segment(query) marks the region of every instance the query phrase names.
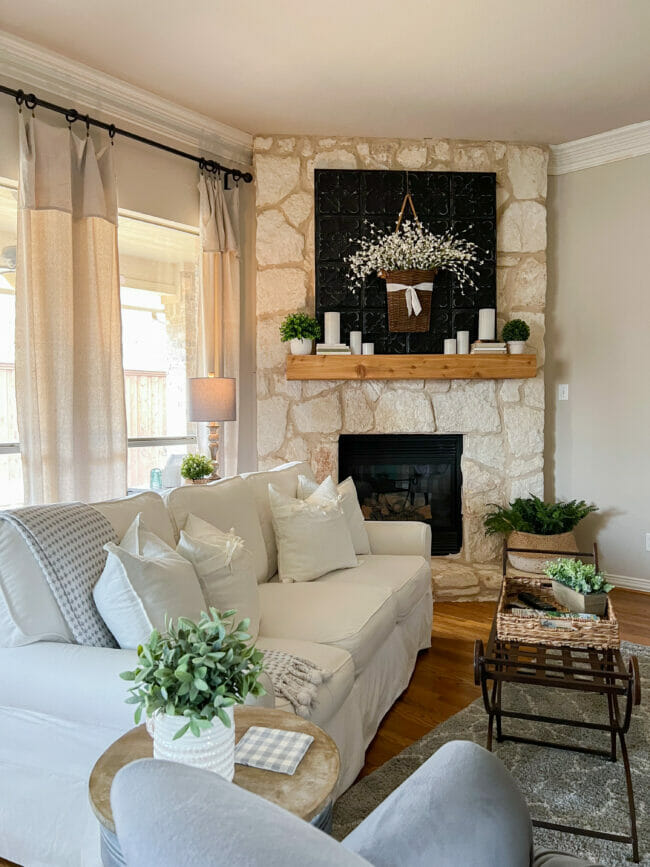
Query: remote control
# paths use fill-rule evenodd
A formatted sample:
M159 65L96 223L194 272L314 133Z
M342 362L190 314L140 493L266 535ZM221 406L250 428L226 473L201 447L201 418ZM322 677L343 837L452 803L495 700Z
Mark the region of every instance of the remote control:
M544 602L533 594L528 592L522 592L518 594L518 598L527 605L537 610L549 612L558 610L550 603Z

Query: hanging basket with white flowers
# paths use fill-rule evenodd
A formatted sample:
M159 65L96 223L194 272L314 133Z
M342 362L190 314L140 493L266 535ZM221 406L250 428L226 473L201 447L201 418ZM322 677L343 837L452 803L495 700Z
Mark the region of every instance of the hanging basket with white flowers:
M425 332L429 330L433 285L434 278L440 269L450 271L463 283L474 285L473 275L477 273L475 264L480 264L478 246L448 230L439 236L423 228L417 216L411 195L406 193L394 232L383 231L370 224L369 236L360 240L358 250L346 259L358 285L367 277L375 273L386 281L389 330L393 332ZM403 220L406 204L411 207L415 221Z

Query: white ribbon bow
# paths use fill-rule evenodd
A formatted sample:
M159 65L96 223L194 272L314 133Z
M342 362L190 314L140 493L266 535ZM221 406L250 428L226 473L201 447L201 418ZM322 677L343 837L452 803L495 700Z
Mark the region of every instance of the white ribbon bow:
M433 282L424 282L413 286L405 286L401 284L387 284L387 292L399 291L405 289L405 298L409 317L413 314L417 317L423 308L418 296L418 291L427 292L431 292L433 287Z

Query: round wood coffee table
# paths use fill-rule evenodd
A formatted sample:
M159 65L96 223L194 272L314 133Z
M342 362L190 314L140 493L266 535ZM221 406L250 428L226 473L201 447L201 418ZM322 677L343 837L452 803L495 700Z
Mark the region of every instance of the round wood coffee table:
M302 732L312 735L314 739L293 776L236 764L233 783L274 803L323 830L329 831L331 826L332 794L338 780L340 767L339 752L333 740L319 727L293 714L273 709L252 707L236 707L235 712L235 742L239 741L251 725ZM102 863L107 867L125 865L116 834L110 802L110 791L115 774L124 766L138 759L153 757L153 742L144 725L131 730L109 746L96 763L89 778L89 796L92 809L100 824Z

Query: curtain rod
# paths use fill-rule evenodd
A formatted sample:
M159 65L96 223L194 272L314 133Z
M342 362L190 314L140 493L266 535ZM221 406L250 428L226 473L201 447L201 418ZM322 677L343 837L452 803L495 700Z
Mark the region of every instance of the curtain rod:
M80 113L74 108L68 109L40 98L31 93L27 94L21 89L16 90L0 84L0 92L14 98L20 107L24 104L26 108L32 110L37 106L56 112L64 116L70 125L78 120L84 122L87 128L94 126L108 131L111 140L116 134L198 163L200 169L214 173L223 173L226 177L230 175L235 182L241 180L248 184L254 179L251 173L228 167L210 159L196 156L140 135L104 122L85 114Z

